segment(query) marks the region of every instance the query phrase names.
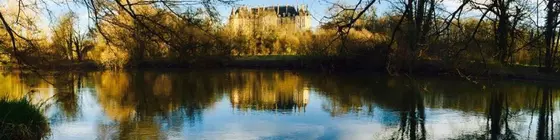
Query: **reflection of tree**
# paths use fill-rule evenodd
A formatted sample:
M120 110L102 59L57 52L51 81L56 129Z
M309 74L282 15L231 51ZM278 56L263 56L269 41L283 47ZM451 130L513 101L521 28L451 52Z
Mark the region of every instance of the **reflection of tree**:
M118 138L113 138L116 139L162 139L163 135L162 133L161 135L160 125L159 123L152 121L126 121L119 124L118 125L119 129L119 133ZM144 119L152 120L156 118L149 117Z
M173 77L169 83L173 84L171 91L170 99L162 96L161 95L159 100L168 101L172 104L180 108L177 112L171 112L177 115L185 115L189 124L193 125L196 121L200 121L202 118L203 109L204 110L214 105L223 95L223 88L222 88L225 84L224 77L225 73L207 72L190 72L186 73L172 73L168 77ZM160 84L153 84L156 85L162 85Z
M517 139L517 134L511 128L510 119L511 121L518 111L511 107L510 103L511 97L508 96L511 95L507 93L502 89L496 89L496 91L490 93L490 99L487 100L488 104L488 110L486 113L486 130L482 132L479 132L472 134L461 135L455 139L490 139L494 140L509 139Z
M112 119L119 121L129 120L128 119L135 114L135 107L133 99L130 97L135 93L129 92L130 84L130 75L126 73L118 72L103 72L98 75L100 76L95 76L97 81L96 88L98 99L100 104L104 110L105 115Z
M490 135L490 139L494 140L503 139L516 139L516 135L510 127L510 123L511 117L515 114L510 107L510 102L508 98L508 94L501 90L496 91L491 93L489 105L490 104L489 110L487 116L487 121L491 124L487 124L488 134Z
M490 109L488 113L488 120L490 123L490 131L491 139L494 140L498 139L498 138L501 134L502 127L505 123L506 127L506 132L510 128L507 128L508 124L507 117L507 111L505 112L506 114L504 115L503 111L508 109L506 108L508 107L504 108L505 102L504 103L505 98L505 94L503 92L499 91L500 92L492 92L490 102Z
M410 90L404 93L409 96L403 96L401 100L402 100L402 105L399 109L400 115L400 122L398 132L393 137L393 139L409 139L414 140L418 139L422 140L426 139L425 116L425 110L423 93L421 93L419 89L415 88L417 86L411 86L414 88L409 88ZM414 82L413 85L417 85Z
M83 89L83 74L79 73L63 73L59 74L54 75L53 85L55 90L54 98L58 107L62 112L64 116L60 116L68 120L75 119L78 115L79 105L78 100L78 96L79 90Z
M150 138L165 137L159 134L168 130L180 132L184 125L196 125L203 119L204 111L227 95L233 109L242 110L295 112L305 108L309 101L310 92L317 93L323 102L323 110L334 116L341 116L351 114L365 115L374 118L373 109L377 107L381 110L377 117L382 124L400 129L391 134L396 139L425 139L431 130L424 129L426 108L447 109L475 114L485 114L488 118L486 128L471 134L459 135L456 139L498 139L515 138L519 126L524 126L523 122L514 120L520 118L516 113L532 110L538 115L538 133L529 135L541 139L552 139L553 111L552 105L560 98L551 94L556 90L551 87L537 92L538 88L533 84L509 82L500 88L491 88L484 90L460 82L432 79L417 79L417 83L422 83L427 86L412 88L407 79L397 77L349 76L329 76L313 74L271 71L232 70L228 71L152 72L148 71L126 72L97 72L84 75L76 73L68 73L55 75L49 80L54 82L55 94L52 99L53 104L61 113L56 112L66 121L73 116L76 117L81 94L77 93L80 88L94 85L97 92L97 99L106 116L115 121L110 127L114 127L111 137L115 139L125 137L132 138L141 132ZM19 77L11 73L10 75L0 75L0 79L10 83L0 83L0 87L5 87L13 92L28 90L27 83L38 85L33 87L46 87L45 83L29 81L25 82L28 77ZM0 93L0 96L16 96L23 99L23 93L8 95ZM34 98L43 94L31 94ZM38 89L38 93L48 93Z
M164 122L171 128L181 128L185 122L192 126L202 119L202 114L203 110L211 106L220 98L221 94L220 87L223 87L223 74L191 72L183 73L177 73L169 72L164 74L152 72L139 71L134 73L116 72L106 72L98 73L97 86L98 98L99 102L108 117L118 122L119 134L121 137L132 135L131 133L138 133L145 130L151 134L159 136L159 132L161 128L160 124Z
M23 72L16 72L12 73L0 74L0 88L4 91L0 94L0 98L4 98L12 100L18 100L24 98L29 98L34 104L45 105L45 109L55 105L57 110L54 117L58 119L71 120L78 117L79 105L78 100L79 98L78 91L83 87L84 77L82 73L62 73L47 75L49 76L40 77L34 74ZM50 82L46 82L47 79Z
M0 90L1 88L0 94L0 98L4 99L17 100L24 98L25 94L25 90L26 86L20 82L22 81L22 78L21 78L15 74L6 73L2 73L1 75L0 73Z
M212 105L218 99L218 93L216 86L221 84L211 83L216 82L216 78L199 74L189 74L191 73L181 74L174 73L166 74L160 74L156 73L139 71L129 75L130 74L119 72L102 72L100 78L99 83L97 88L101 105L104 106L106 112L111 117L116 120L122 121L144 116L165 116L172 112L178 111L183 113L189 118L194 118L202 110Z
M331 116L341 116L347 114L358 114L363 113L367 115L373 115L374 99L384 98L382 94L389 88L382 84L373 84L380 81L385 82L383 78L372 78L368 76L368 78L363 78L364 76L357 77L353 76L344 77L336 76L312 75L305 75L310 80L310 84L316 92L326 98L325 102L322 106L325 111L329 112Z
M97 139L121 139L125 140L132 139L166 139L164 135L159 132L162 132L161 127L159 123L155 121L122 121L122 122L107 124L99 124L97 127ZM148 119L156 119L151 117Z
M372 108L374 106L388 110L397 110L400 114L400 130L398 131L401 136L394 136L395 138L412 139L423 139L421 126L424 122L424 108L451 109L471 114L486 114L488 123L485 129L468 134L462 134L456 139L510 139L518 137L519 133L517 131L525 125L521 113L532 110L531 106L537 102L543 104L540 100L549 105L556 102L559 98L556 96L548 96L544 99L536 93L538 85L524 82L498 82L503 86L483 89L480 86L458 81L433 79L417 79L417 83L425 83L426 87L419 87L418 90L423 94L415 94L411 91L406 91L411 84L406 82L405 78L393 77L388 78L360 76L361 78L349 76L339 77L341 76L320 76L314 77L311 75L303 79L309 79L312 88L326 98L323 108L334 116L359 113L373 116L368 108ZM552 131L552 106L539 111L545 113L542 123L547 127L540 126L543 132L549 131L540 135L549 135L544 139L550 139ZM394 122L393 117L381 117L381 122L390 125ZM539 96L539 99L531 98L526 98ZM425 90L430 92L423 92Z
M537 139L541 140L550 139L554 139L553 134L554 130L553 129L553 102L551 101L552 97L552 92L550 88L546 86L546 87L543 88L542 97L541 103L539 109L538 123L537 130ZM538 97L539 93L538 95L537 93L537 99Z

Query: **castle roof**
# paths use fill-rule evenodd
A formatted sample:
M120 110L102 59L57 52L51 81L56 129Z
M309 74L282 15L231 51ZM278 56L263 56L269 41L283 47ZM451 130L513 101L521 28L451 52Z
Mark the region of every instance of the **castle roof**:
M299 11L296 7L292 6L269 6L267 7L256 7L248 9L247 7L241 7L236 9L234 13L232 10L232 14L249 14L246 12L254 13L258 13L259 9L260 10L275 12L278 16L283 17L292 16L305 15L309 12L306 11L306 9L299 9Z

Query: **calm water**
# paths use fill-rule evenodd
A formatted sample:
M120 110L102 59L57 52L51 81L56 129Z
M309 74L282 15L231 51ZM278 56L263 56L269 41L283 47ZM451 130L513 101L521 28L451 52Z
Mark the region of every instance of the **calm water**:
M5 98L29 98L35 103L44 103L44 113L49 118L52 131L51 139L85 140L90 139L300 139L346 139L350 140L367 139L505 139L515 138L520 139L559 139L559 119L559 88L553 84L546 85L537 83L514 81L502 81L489 84L479 80L477 84L459 79L425 78L417 78L413 81L405 77L390 77L371 75L337 75L284 71L244 70L230 70L228 71L174 71L156 72L152 71L118 72L112 71L85 73L58 73L45 78L50 84L35 76L16 73L5 73L0 76L0 87L4 92L0 97Z

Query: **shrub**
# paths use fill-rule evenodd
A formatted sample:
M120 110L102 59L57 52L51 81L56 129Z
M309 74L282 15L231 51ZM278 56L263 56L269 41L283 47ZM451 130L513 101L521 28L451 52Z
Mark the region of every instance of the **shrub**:
M0 99L0 140L9 139L41 139L45 137L49 134L50 130L46 117L42 115L42 114L38 106L32 104L27 100L23 99L19 100L14 100Z

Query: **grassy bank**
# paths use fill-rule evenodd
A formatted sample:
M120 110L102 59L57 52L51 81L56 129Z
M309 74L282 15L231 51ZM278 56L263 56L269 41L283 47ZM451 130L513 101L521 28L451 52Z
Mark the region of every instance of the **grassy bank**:
M56 62L48 62L38 63L28 64L10 63L0 65L0 69L7 70L23 70L36 69L50 71L83 71L98 70L103 69L104 66L101 65L93 61L76 62L68 61L58 61Z
M484 78L493 77L503 79L516 79L520 80L539 81L543 81L560 82L560 72L554 72L548 73L542 72L538 66L522 65L512 65L506 66L495 64L490 64L484 67L476 66L467 67L460 69L462 75L460 75L456 68L454 74L460 76L470 76L468 75L476 76Z
M373 61L358 57L343 57L333 56L329 57L315 56L254 56L250 57L236 57L231 60L224 63L224 67L241 68L253 68L260 69L258 68L277 69L287 69L310 70L322 71L335 72L343 72L366 71L380 71L384 70L384 63L376 61Z
M164 59L158 60L151 60L131 62L121 67L127 69L172 69L176 68L185 69L222 69L227 68L254 69L298 70L345 73L352 72L386 72L385 61L382 57L372 57L368 55L342 56L313 56L291 55L268 55L264 56L243 56L221 57L200 57L197 59L189 61L181 61ZM392 64L399 68L393 69L401 73L408 73L410 69L413 74L431 76L445 75L456 76L480 78L487 78L516 79L546 81L560 81L560 75L558 72L552 73L546 73L540 72L538 66L518 65L509 65L505 66L497 63L491 63L487 64L472 62L459 65L451 65L445 62L434 60L422 60L414 62L416 64L412 66L405 64ZM82 63L63 62L47 65L36 65L41 70L69 71L67 70L82 71L100 70L107 67L91 61L81 62Z
M298 56L255 56L251 57L237 57L223 64L225 68L241 68L264 69L312 70L326 72L386 72L385 60L370 60L366 58L356 57L320 57ZM522 65L503 65L494 63L490 64L486 64L473 62L455 66L450 65L442 61L420 60L414 66L404 65L400 65L399 73L408 73L410 68L412 73L417 75L434 76L444 75L474 78L488 78L509 79L560 82L560 73L556 72L548 73L541 72L538 66Z
M47 136L50 131L47 120L42 114L40 110L37 106L32 104L25 99L19 100L14 100L0 99L0 140L35 140L41 139Z

